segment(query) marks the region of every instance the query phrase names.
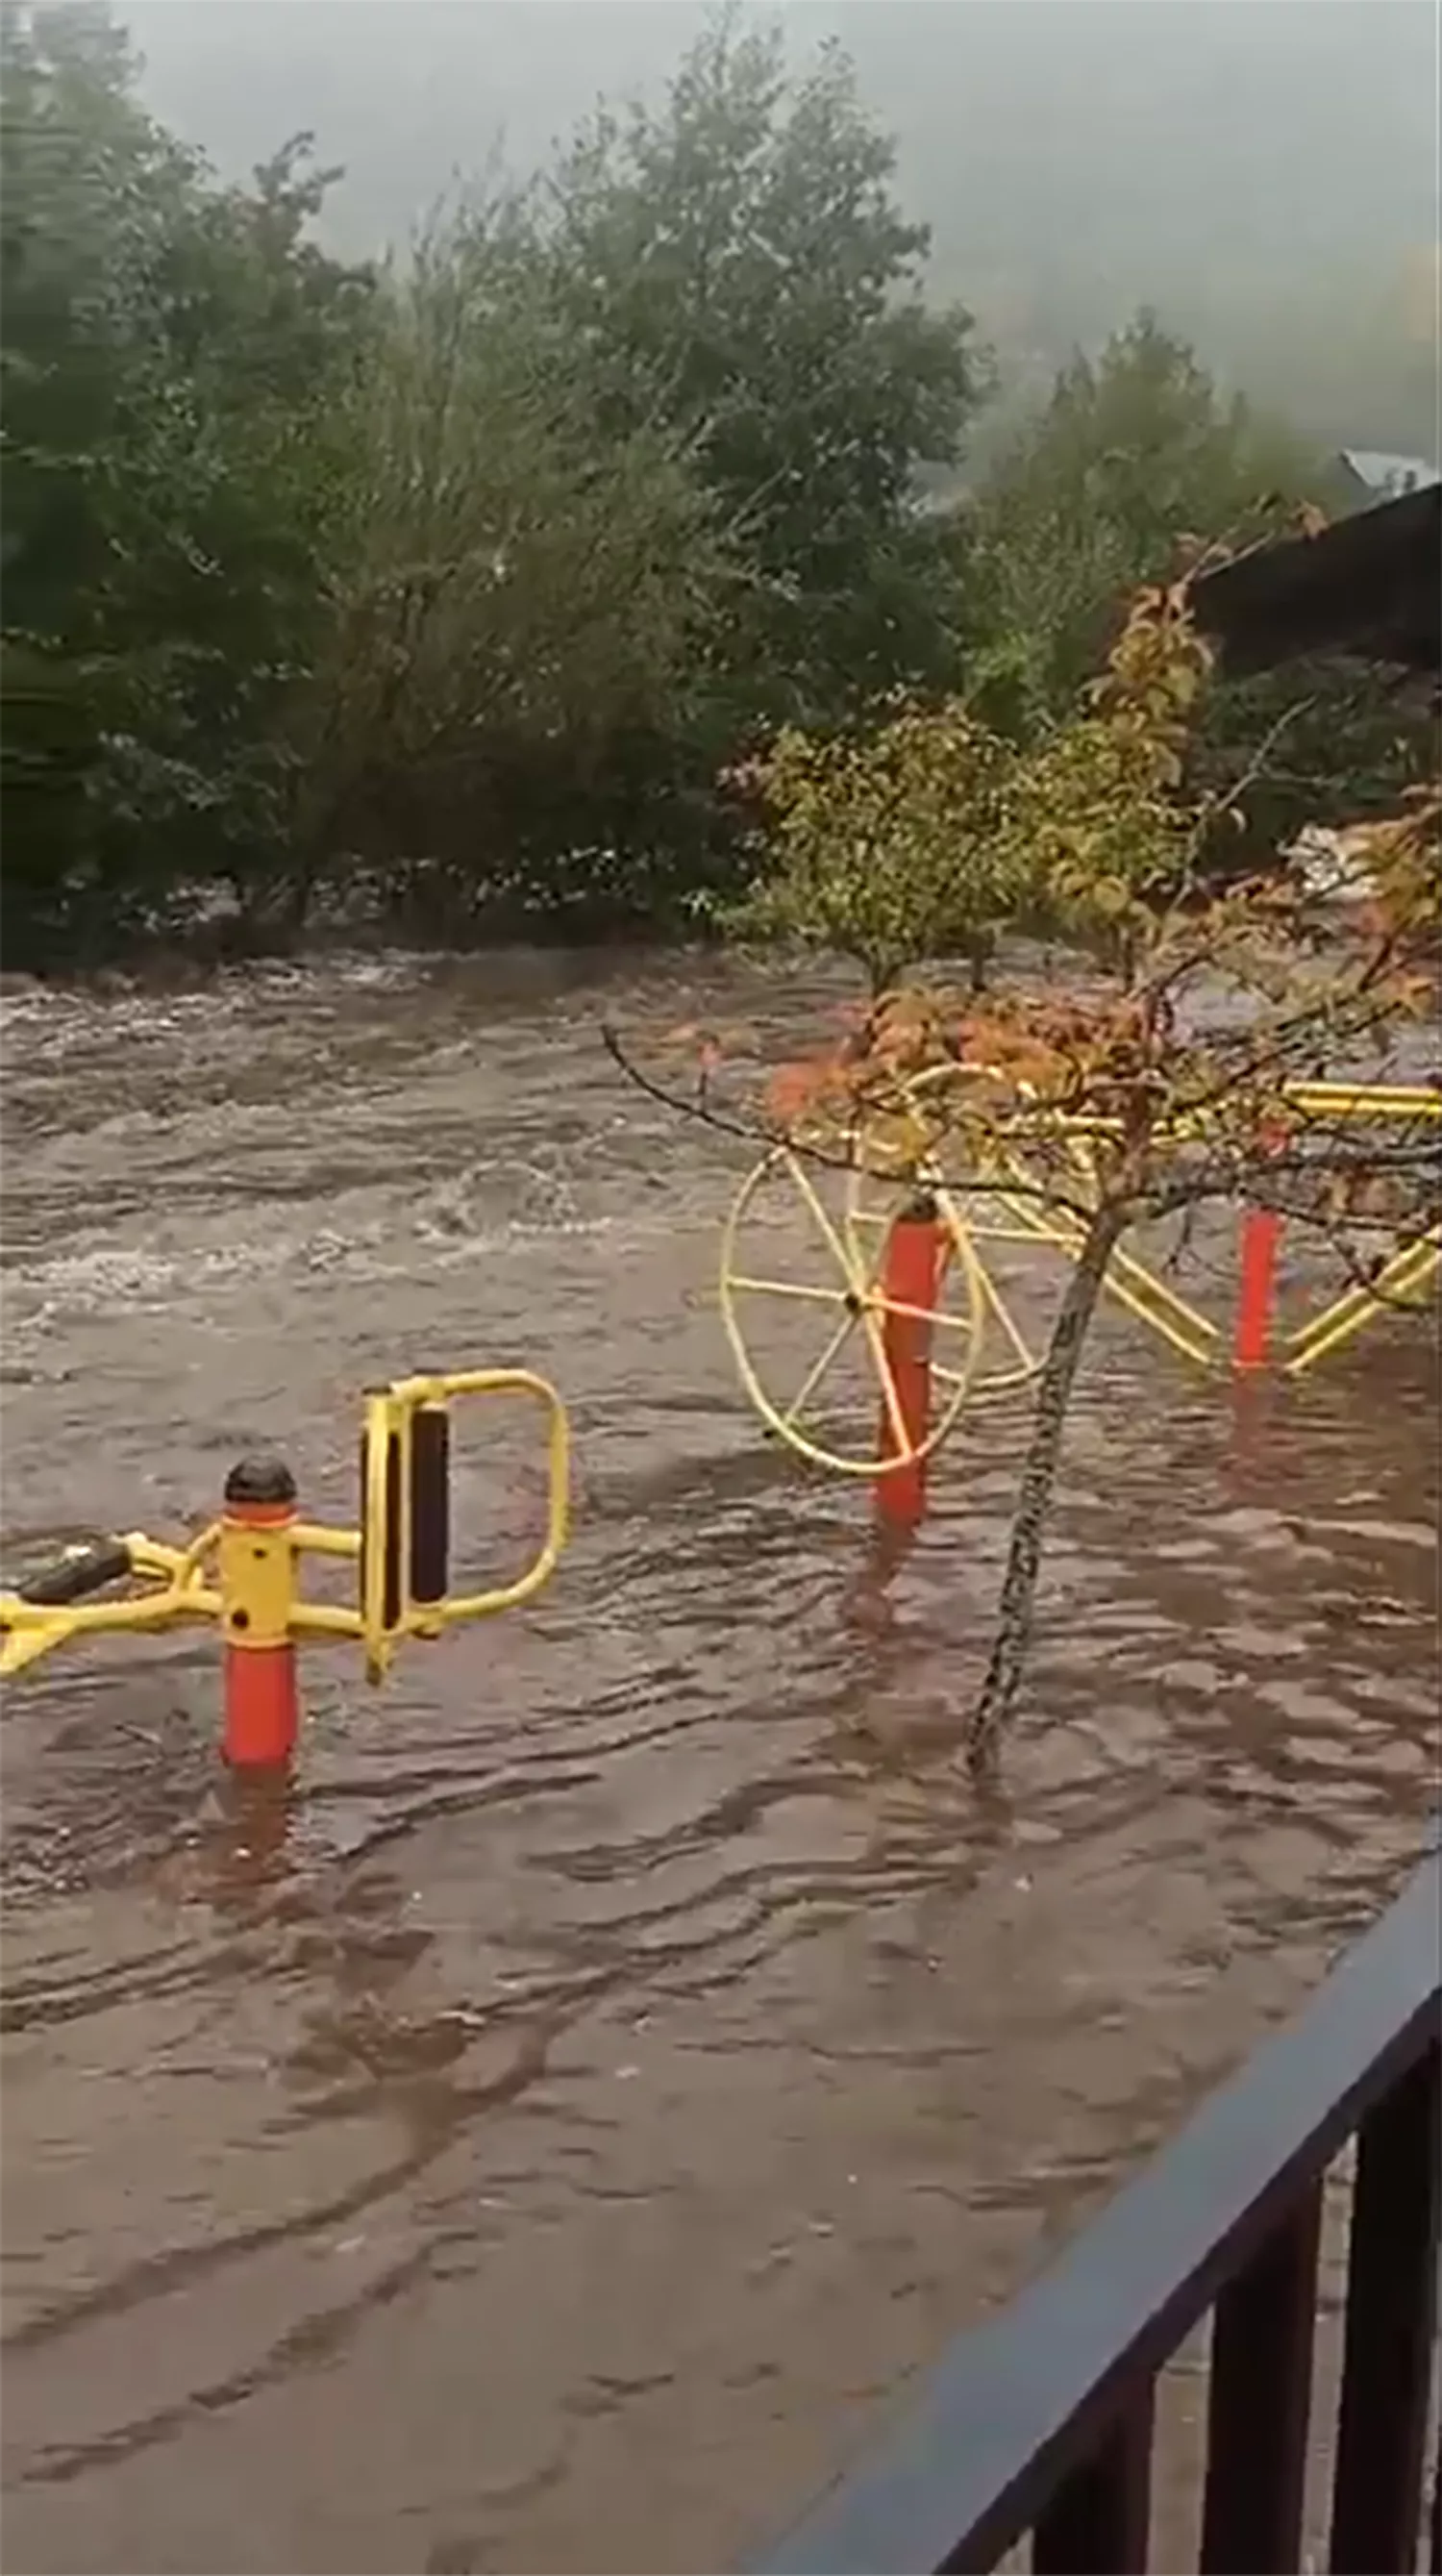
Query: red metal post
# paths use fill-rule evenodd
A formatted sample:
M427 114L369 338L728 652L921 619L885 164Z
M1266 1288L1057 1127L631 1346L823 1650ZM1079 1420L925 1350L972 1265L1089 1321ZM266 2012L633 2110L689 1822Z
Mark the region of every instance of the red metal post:
M1239 1371L1266 1366L1269 1357L1275 1302L1276 1278L1284 1220L1276 1210L1248 1205L1242 1215L1239 1248L1239 1285L1234 1337L1234 1365Z
M891 1227L884 1256L881 1285L885 1309L882 1320L883 1343L909 1451L920 1448L929 1434L931 1415L931 1358L933 1330L945 1242L931 1200L922 1197L901 1213ZM874 1491L878 1517L885 1523L911 1528L921 1521L925 1511L927 1459L915 1457L876 1476ZM904 1454L883 1395L879 1448L884 1459Z

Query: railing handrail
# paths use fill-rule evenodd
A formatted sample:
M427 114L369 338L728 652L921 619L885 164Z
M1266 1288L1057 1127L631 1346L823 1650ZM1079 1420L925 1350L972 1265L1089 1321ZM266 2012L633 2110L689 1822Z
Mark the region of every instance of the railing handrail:
M1126 2382L1169 2358L1301 2180L1321 2173L1352 2136L1363 2114L1435 2037L1442 1994L1442 1857L1434 1849L1377 1923L1346 1952L1299 2014L1261 2045L1042 2276L1003 2311L957 2338L910 2398L905 2416L768 2551L747 2561L750 2576L917 2576L917 2570L988 2569L1027 2525L1026 2501L1043 2495L1092 2444Z

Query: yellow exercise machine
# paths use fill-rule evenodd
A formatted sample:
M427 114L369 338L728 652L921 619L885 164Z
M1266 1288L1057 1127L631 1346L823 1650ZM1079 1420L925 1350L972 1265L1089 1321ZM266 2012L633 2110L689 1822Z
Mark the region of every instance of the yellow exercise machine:
M300 1520L294 1480L282 1460L243 1460L227 1477L221 1513L183 1548L134 1533L81 1546L20 1591L0 1594L0 1673L13 1674L61 1645L100 1634L146 1635L208 1621L222 1632L225 1686L224 1753L239 1767L263 1767L288 1761L299 1729L296 1646L317 1640L360 1644L369 1681L380 1682L400 1644L439 1637L448 1627L513 1609L540 1592L559 1562L568 1535L570 1434L565 1407L546 1380L520 1369L412 1375L367 1395L361 1441L361 1517L359 1527L333 1527ZM449 1592L451 1407L468 1398L520 1398L541 1409L545 1429L548 1498L545 1536L530 1566L505 1586L467 1595ZM348 1560L357 1570L357 1604L306 1601L299 1591L301 1560L308 1554ZM124 1582L132 1588L116 1598L87 1598Z
M929 1091L956 1071L942 1067L899 1085L897 1103L853 1134L846 1162L830 1173L823 1157L784 1144L772 1148L743 1180L723 1226L719 1283L720 1314L743 1390L769 1430L809 1463L852 1478L892 1480L936 1452L965 1410L1024 1390L1041 1369L1045 1345L1020 1322L987 1253L992 1244L1033 1245L1074 1264L1097 1185L1089 1146L1108 1122L1019 1112L1006 1133L989 1140L985 1165L949 1174L945 1137L927 1144ZM1242 1220L1243 1307L1233 1337L1123 1247L1114 1252L1103 1284L1107 1296L1192 1365L1213 1371L1272 1357L1285 1373L1298 1377L1385 1311L1424 1296L1442 1262L1442 1225L1401 1244L1375 1271L1283 1338L1272 1334L1272 1285L1280 1220L1264 1209L1247 1209ZM1442 1121L1442 1091L1422 1086L1309 1083L1289 1087L1287 1102L1303 1118L1368 1122ZM780 1390L777 1364L757 1349L756 1320L767 1302L813 1312L822 1328L793 1387ZM869 1382L853 1438L823 1438L819 1420L828 1380L859 1346ZM931 1272L903 1236L920 1205L936 1230ZM1066 1161L1066 1194L1035 1167L1037 1143ZM779 1271L778 1239L786 1244L793 1267ZM798 1214L807 1251L796 1265Z

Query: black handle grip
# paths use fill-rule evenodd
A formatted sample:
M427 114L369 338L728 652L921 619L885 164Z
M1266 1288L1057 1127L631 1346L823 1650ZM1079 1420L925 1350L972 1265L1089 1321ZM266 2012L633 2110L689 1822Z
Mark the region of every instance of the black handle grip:
M414 1412L411 1425L411 1599L416 1606L437 1606L446 1600L449 1577L450 1520L449 1501L449 1416L444 1406L422 1405Z
M134 1571L128 1545L119 1539L107 1539L78 1547L20 1587L19 1598L38 1606L67 1606L112 1583L130 1578Z

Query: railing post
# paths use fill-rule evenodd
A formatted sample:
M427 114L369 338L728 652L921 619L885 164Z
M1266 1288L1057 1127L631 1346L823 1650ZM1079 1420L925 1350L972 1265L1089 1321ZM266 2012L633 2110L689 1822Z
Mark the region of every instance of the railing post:
M1442 2174L1439 2170L1439 2106L1442 2102L1442 2039L1437 2036L1362 2124L1359 2134L1349 2253L1342 2385L1328 2565L1332 2576L1413 2576L1423 2514L1424 2463L1436 2306Z
M1089 2458L1062 2481L1035 2526L1032 2553L1033 2576L1144 2576L1149 2563L1152 2446L1154 2427L1155 2385L1149 2380L1128 2396L1122 2412Z
M1000 2313L959 2336L863 2466L815 2504L768 2555L748 2562L754 2576L901 2576L931 2569L984 2576L1030 2534L1034 2576L1132 2576L1147 2567L1156 2375L1212 2312L1211 2452L1200 2565L1212 2576L1239 2569L1265 2576L1298 2569L1320 2230L1327 2177L1353 2137L1358 2146L1330 2568L1338 2576L1411 2576L1430 2539L1433 2576L1442 2576L1442 2506L1423 2487L1442 2188L1437 2132L1442 2083L1438 1929L1442 1855L1433 1852L1288 2030L1270 2038L1044 2276Z
M1299 2197L1217 2299L1211 2342L1206 2479L1200 2564L1203 2576L1293 2576L1299 2567L1312 2384L1314 2325L1322 2204L1321 2180L1303 2187Z

